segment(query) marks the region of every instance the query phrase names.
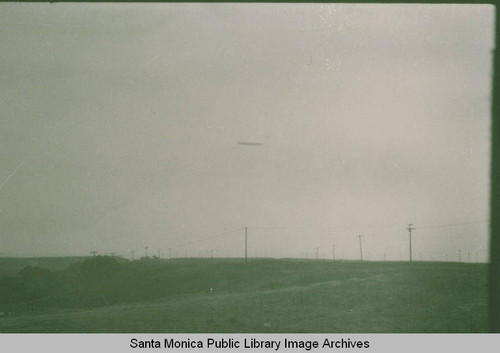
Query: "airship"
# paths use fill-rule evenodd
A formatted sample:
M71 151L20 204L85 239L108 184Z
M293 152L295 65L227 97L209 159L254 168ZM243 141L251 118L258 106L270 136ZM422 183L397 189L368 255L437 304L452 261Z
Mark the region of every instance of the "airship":
M238 141L237 143L238 145L253 146L260 146L264 144L260 142L258 142L242 141Z

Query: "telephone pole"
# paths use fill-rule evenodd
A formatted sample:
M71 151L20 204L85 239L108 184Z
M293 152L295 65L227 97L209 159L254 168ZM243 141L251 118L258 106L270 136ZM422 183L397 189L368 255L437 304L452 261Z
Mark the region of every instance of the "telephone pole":
M359 239L360 256L360 261L363 261L362 245L362 239L363 235L357 235L357 236Z
M412 228L412 224L408 224L407 231L408 229L409 235L409 261L412 262L412 249L411 234L412 230L416 228Z
M318 259L319 259L319 247L315 247L315 258Z
M148 255L148 248L149 247L145 246L145 256L147 259Z
M245 227L245 262L246 264L248 260L247 253L247 233L248 227Z

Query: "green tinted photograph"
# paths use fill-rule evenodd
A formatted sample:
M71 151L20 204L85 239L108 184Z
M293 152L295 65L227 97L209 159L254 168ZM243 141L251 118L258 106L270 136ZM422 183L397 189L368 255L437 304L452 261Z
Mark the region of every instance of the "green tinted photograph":
M495 9L492 5L435 4L243 3L2 3L0 10L0 333L488 333L488 293L491 106Z

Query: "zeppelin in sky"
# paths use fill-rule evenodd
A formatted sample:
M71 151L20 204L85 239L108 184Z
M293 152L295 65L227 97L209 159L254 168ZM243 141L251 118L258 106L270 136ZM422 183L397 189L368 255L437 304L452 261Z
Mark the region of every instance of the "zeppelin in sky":
M238 145L255 146L260 146L264 144L260 142L250 142L242 141L238 141L237 143Z

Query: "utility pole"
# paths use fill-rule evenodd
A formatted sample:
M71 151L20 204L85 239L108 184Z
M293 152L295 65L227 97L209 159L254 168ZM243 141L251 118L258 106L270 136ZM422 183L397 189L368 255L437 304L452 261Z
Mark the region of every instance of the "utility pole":
M247 233L248 227L245 227L245 262L246 264L248 260L247 253Z
M148 248L149 247L145 246L145 256L147 259L148 255Z
M318 259L319 259L319 247L315 247L315 258Z
M458 252L458 262L461 262L461 249L459 249Z
M412 228L412 224L408 224L407 231L408 229L409 235L409 261L412 262L412 248L411 233L414 228Z
M335 252L336 246L335 244L332 245L333 261L337 260L336 259Z
M359 239L360 255L360 261L363 261L362 245L362 239L363 235L357 235L357 236Z

